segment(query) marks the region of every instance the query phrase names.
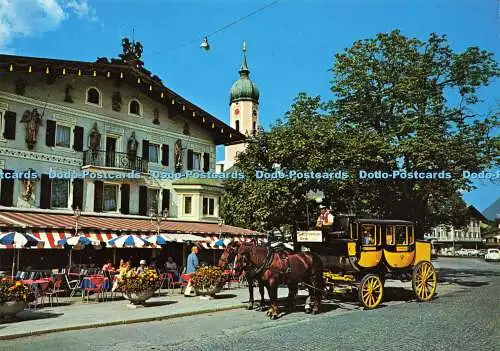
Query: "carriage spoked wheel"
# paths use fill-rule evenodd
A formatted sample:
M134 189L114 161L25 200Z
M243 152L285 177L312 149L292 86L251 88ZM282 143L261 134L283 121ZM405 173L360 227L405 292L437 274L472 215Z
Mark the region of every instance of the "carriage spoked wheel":
M361 304L367 309L374 309L379 305L382 300L383 296L383 283L381 279L378 275L374 274L368 274L363 277L360 283L358 289L358 298Z
M436 272L434 267L429 261L424 261L417 264L413 271L412 278L412 287L414 292L416 296L419 301L427 301L431 300L435 293L437 285L437 277Z

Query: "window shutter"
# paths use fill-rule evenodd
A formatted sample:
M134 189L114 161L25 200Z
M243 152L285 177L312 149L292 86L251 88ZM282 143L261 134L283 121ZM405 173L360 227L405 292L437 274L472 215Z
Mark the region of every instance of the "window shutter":
M203 156L203 170L204 172L208 172L210 168L209 164L210 160L210 154L208 153L204 153Z
M4 119L5 123L4 132L4 138L9 140L13 140L15 139L16 127L16 113L11 111L6 111L5 114Z
M128 184L122 184L121 187L121 207L120 212L123 214L129 214L130 208L129 210L130 196L130 185Z
M5 206L12 207L13 205L14 180L15 179L11 179L3 178L1 181L1 188L0 205ZM4 174L9 173L13 174L11 173L14 171L8 170L4 170L3 172Z
M56 126L56 122L51 120L47 120L46 123L46 145L49 146L55 146L55 136Z
M102 181L95 181L94 184L94 212L102 212L103 208L103 185L104 185Z
M73 180L73 201L72 208L75 209L78 207L81 211L83 208L83 188L84 184L83 179L78 178Z
M163 189L162 192L162 214L165 209L169 210L170 196L170 190L168 189Z
M150 160L149 159L149 141L147 140L143 140L142 143L142 159L146 161Z
M139 215L141 215L146 216L147 214L148 209L147 208L147 198L148 188L145 186L140 186L139 189Z
M163 144L162 147L162 159L161 161L162 165L167 166L168 166L169 160L169 145Z
M193 168L193 151L192 149L188 149L187 152L187 170L192 170Z
M49 209L51 204L51 180L47 174L42 174L41 179L40 201L40 208L43 209Z
M73 149L76 151L83 151L84 133L84 128L79 126L76 126L74 129L74 142Z

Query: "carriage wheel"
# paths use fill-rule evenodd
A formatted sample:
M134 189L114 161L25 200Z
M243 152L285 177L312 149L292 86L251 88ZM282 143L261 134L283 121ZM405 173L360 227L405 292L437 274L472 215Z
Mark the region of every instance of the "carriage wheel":
M431 263L427 261L424 261L417 264L413 271L412 278L412 284L413 290L416 296L419 301L427 301L431 300L435 293L437 285L437 277L435 269Z
M360 283L358 289L358 297L359 301L365 308L370 309L376 308L382 300L383 296L383 285L382 281L378 275L374 274L368 274L363 277Z

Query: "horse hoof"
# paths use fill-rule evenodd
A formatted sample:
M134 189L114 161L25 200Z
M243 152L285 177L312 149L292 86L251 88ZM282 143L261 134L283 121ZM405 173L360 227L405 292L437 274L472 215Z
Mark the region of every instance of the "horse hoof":
M305 309L305 313L308 314L312 313L311 312L311 309Z
M318 314L320 312L316 310L313 310L312 313L314 315Z
M249 304L247 306L247 310L252 310L253 309L253 305Z

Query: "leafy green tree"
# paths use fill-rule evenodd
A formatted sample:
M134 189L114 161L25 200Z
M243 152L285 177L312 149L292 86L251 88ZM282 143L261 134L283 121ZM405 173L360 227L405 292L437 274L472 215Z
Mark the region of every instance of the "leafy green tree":
M380 33L373 39L356 41L352 47L337 55L333 70L332 91L336 94L335 109L342 121L360 128L373 131L379 139L384 141L383 150L389 150L387 162L397 160L400 169L408 171L436 171L447 170L453 173L453 179L445 180L396 181L386 189L395 195L388 209L394 216L415 219L423 230L441 220L444 214L428 211L433 207L447 208L437 205L454 198L458 190L471 190L471 181L462 177L462 171L467 170L475 172L487 169L499 163L498 153L499 139L493 136L494 127L498 125L498 112L487 116L481 116L475 113L473 107L480 102L477 89L488 84L499 75L498 65L492 54L476 47L469 48L462 53L454 53L447 43L446 37L433 34L424 42L402 36L398 30L388 34Z
M283 121L279 119L269 132L261 132L249 142L247 150L238 157L237 168L246 174L246 180L227 182L223 210L228 223L259 229L263 221L268 227L297 222L302 223L315 206L315 202L308 202L305 196L309 190L322 190L325 194L325 202L332 205L335 212L353 211L359 215L400 218L406 218L417 222L420 236L429 227L438 223L457 220L456 214L463 209L463 204L457 200L457 192L471 189L471 182L461 176L463 170L482 171L498 164L499 139L494 134L494 129L498 124L498 112L483 116L474 113L474 105L479 104L478 89L488 84L500 73L492 54L473 47L461 53L454 53L446 42L446 37L433 34L425 42L405 37L396 30L388 34L379 34L373 39L357 41L344 52L337 54L332 70L333 76L331 89L335 96L332 101L322 102L320 97L310 97L303 93L299 94ZM255 170L272 171L272 164L279 164L282 171L295 170L330 172L334 170L345 170L352 174L350 178L324 181L313 179L255 180ZM452 179L400 180L361 180L357 177L360 170L374 171L394 170L438 172L446 170L453 174ZM309 215L309 224L315 220L316 212Z

